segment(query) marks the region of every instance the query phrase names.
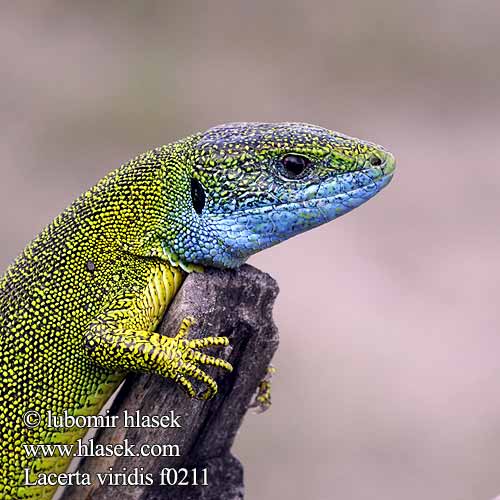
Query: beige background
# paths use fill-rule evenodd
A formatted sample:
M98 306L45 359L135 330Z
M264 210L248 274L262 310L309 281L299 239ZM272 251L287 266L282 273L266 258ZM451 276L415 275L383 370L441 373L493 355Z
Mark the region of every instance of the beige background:
M253 258L251 262L276 277L282 287L275 314L282 335L272 410L261 416L248 415L235 449L246 465L248 499L330 499L487 500L500 492L500 343L498 310L500 255L499 206L500 3L494 0L349 1L305 0L170 2L2 2L0 22L0 108L2 123L0 138L0 263L2 270L44 225L102 176L138 152L226 121L308 121L381 143L396 153L398 170L391 186L374 200L343 219L299 237Z

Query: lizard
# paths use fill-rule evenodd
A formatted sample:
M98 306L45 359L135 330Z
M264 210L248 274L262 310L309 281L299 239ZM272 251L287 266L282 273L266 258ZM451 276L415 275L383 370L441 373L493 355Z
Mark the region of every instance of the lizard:
M186 338L193 319L184 318L175 338L157 334L155 330L188 272L202 272L205 267L237 268L253 254L341 216L370 199L389 183L395 170L395 157L381 146L315 125L295 122L275 123L247 122L220 125L142 154L107 175L68 207L31 242L0 279L0 499L51 499L55 487L26 485L25 470L32 477L41 472L63 473L72 457L26 457L23 445L37 443L74 443L86 433L86 428L52 429L47 424L46 414L97 415L128 372L152 372L171 379L191 397L209 399L217 393L217 382L202 369L209 364L230 371L233 367L225 360L202 352L207 347L221 348L229 345L226 337ZM28 426L22 416L34 411L41 417L38 427ZM204 390L197 393L195 386L201 384Z

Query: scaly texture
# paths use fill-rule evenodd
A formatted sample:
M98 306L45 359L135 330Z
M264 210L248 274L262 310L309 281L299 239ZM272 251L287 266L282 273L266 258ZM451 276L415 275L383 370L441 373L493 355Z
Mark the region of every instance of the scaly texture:
M208 364L231 370L228 362L202 353L204 347L228 345L224 337L189 341L184 338L192 319L186 317L175 338L163 337L153 332L187 273L205 266L237 267L254 253L335 218L362 204L389 183L395 167L392 155L379 146L315 126L298 123L239 123L220 126L146 153L112 172L53 221L22 253L0 281L0 337L2 382L0 388L0 495L2 499L32 498L49 499L55 488L24 485L24 470L28 468L33 482L41 472L64 472L69 462L69 457L27 458L22 445L42 443L73 443L86 432L82 429L53 430L47 425L46 414L96 415L128 371L152 371L175 380L192 397L212 397L217 391L216 382L199 367ZM32 430L23 424L23 414L34 409L43 417L40 425ZM194 380L206 386L206 390L198 395Z

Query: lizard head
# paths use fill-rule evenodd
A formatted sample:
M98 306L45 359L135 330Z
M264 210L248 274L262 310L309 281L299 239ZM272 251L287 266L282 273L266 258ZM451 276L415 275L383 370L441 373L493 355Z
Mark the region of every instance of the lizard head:
M183 226L175 230L176 238L167 243L168 247L185 262L220 267L235 267L243 263L250 255L338 217L357 207L372 197L390 182L395 168L394 157L380 146L313 125L302 123L233 123L215 127L191 138L187 160L189 165L185 184L190 183L190 191L178 206L184 206L184 212L169 223Z

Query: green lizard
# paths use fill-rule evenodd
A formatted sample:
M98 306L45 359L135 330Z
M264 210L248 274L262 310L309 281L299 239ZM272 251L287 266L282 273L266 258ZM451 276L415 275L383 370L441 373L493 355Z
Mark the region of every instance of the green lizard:
M217 383L203 371L202 365L214 365L231 371L229 362L202 353L204 347L228 345L227 337L186 340L186 335L192 320L186 317L175 338L161 336L154 331L187 273L209 266L235 268L252 254L340 216L368 200L389 183L395 167L394 157L382 147L315 126L301 123L236 123L219 126L141 155L111 173L73 203L32 241L0 280L0 346L1 350L0 419L0 497L5 500L22 498L50 499L55 488L25 485L25 468L33 479L39 472L64 472L71 457L27 458L23 443L73 443L85 433L86 429L55 430L47 426L47 414L96 415L129 371L154 372L172 379L192 397L210 398L217 393ZM28 428L22 416L31 411L41 414L40 426ZM192 384L202 382L206 390L198 396Z

